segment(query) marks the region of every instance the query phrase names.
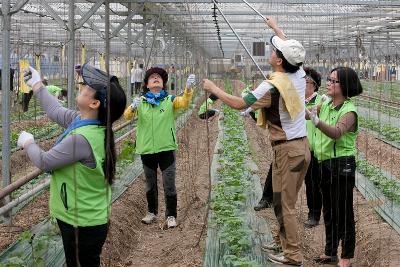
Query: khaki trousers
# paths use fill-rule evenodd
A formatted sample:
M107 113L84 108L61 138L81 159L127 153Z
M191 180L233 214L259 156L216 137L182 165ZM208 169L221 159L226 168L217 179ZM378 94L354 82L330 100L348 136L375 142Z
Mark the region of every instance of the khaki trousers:
M304 138L290 141L273 146L274 157L272 165L273 199L274 210L279 226L279 231L273 232L275 240L282 245L284 256L289 259L296 261L302 261L303 259L300 249L299 239L297 233L297 222L295 209L298 193L301 187L311 159L307 137Z

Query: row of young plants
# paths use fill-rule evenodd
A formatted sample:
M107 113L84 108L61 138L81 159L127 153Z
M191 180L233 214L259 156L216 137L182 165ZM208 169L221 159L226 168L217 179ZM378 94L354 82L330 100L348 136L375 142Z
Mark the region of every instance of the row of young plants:
M381 191L385 197L397 204L400 205L400 182L397 178L392 179L388 177L378 168L372 165L367 161L358 157L357 162L357 171L362 174L375 185L375 187Z
M369 92L376 97L385 96L391 99L392 100L400 100L400 82L396 81L379 81L361 80L362 85L364 90L364 92Z
M383 124L378 121L379 120L371 119L367 119L363 117L360 116L359 119L360 127L366 128L374 131L384 136L388 141L392 141L400 143L400 128L396 127L391 126L393 125L387 124Z
M358 98L355 100L355 104L358 106L359 106L381 112L388 115L393 117L400 118L400 108L393 107L389 107L386 105L382 103L378 102L374 100L370 100Z
M53 137L61 133L61 128L58 124L54 123L53 123L42 126L35 126L29 127L25 129L24 130L34 135L36 141L43 139L46 139L50 137ZM11 134L11 149L14 150L17 148L17 142L20 132L20 130L16 131L12 131ZM0 141L0 146L2 146L2 141ZM0 136L2 140L2 136L0 135Z
M213 215L212 223L217 227L219 233L218 238L224 249L223 262L225 266L255 266L257 262L250 262L246 256L249 252L251 246L250 229L245 223L244 209L246 200L246 196L245 192L250 189L249 182L246 178L249 171L245 164L246 156L250 154L248 145L244 144L243 135L244 131L244 125L237 112L225 105L223 108L224 115L223 126L223 138L221 141L222 150L218 162L217 176L218 182L212 186L213 196L210 205ZM228 91L232 90L231 82L225 82L225 89Z

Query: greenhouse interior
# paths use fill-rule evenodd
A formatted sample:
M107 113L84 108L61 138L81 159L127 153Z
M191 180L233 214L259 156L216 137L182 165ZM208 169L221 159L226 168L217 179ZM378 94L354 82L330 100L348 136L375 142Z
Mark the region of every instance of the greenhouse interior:
M1 157L0 200L0 266L338 266L343 267L400 266L400 1L392 0L183 0L2 0L0 4L1 27L0 52Z

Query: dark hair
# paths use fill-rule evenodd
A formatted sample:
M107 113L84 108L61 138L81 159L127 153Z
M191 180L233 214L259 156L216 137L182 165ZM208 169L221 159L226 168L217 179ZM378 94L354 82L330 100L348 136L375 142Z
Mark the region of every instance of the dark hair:
M68 91L64 89L62 89L61 92L61 96L66 97L67 97Z
M307 76L311 77L311 78L315 83L315 91L319 91L318 90L321 85L321 75L317 71L312 68L306 67L304 67L304 70Z
M302 64L303 63L300 63L296 66L293 65L288 62L284 57L281 51L280 50L276 50L276 54L278 58L282 59L282 66L285 71L289 73L293 73L297 72Z
M351 97L356 96L362 93L363 89L361 83L357 74L352 68L346 67L339 67L332 69L330 73L335 72L335 70L337 74L337 78L342 91L343 96L347 97Z
M121 117L124 111L126 104L126 97L125 93L123 89L116 78L112 78L110 82L110 89L107 93L107 107L104 107L104 103L100 103L98 118L106 127L105 144L105 163L103 166L104 173L106 178L111 185L115 176L116 168L116 164L117 158L115 149L114 134L112 128L112 124ZM97 89L94 98L101 101L100 93Z
M211 101L217 101L215 100L219 99L216 95L212 94L210 94L209 99L213 100Z
M139 64L139 68L143 69L141 68L143 68L143 64L141 64L143 63Z
M46 86L48 86L48 80L46 79L42 79L42 84Z

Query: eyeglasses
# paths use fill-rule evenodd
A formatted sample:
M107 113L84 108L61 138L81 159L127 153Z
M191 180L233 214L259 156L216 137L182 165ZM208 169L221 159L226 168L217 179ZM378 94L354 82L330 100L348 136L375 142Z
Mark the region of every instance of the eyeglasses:
M335 80L329 77L327 77L326 81L334 84L335 84L340 82L337 80Z

